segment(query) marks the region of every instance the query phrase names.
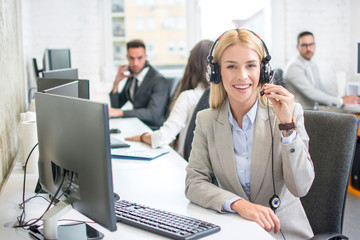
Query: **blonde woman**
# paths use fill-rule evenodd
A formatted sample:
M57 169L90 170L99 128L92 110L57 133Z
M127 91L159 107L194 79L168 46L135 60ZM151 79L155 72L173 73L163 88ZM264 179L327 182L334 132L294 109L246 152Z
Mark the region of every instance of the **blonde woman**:
M229 30L218 39L209 59L209 78L212 82L210 89L210 109L199 112L197 116L196 125L187 171L185 192L188 199L192 202L206 208L210 208L220 212L234 212L244 218L255 222L271 234L277 239L308 239L313 236L311 228L299 198L306 195L312 184L314 177L314 169L308 150L308 136L304 127L303 111L301 105L294 103L292 94L281 86L268 83L271 73L268 65L270 58L265 45L259 37L251 31L243 29ZM215 175L218 185L212 184L212 175Z

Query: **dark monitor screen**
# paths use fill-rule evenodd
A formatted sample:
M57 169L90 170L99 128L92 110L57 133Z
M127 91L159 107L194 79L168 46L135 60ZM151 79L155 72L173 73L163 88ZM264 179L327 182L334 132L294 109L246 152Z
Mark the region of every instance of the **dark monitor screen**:
M66 68L71 68L71 60L70 49L45 49L44 57L43 62L44 60L44 70L52 70Z
M65 69L61 69L45 71L42 72L43 76L43 78L50 78L67 79L77 79L78 77L78 69L76 68L63 68Z
M83 79L72 79L44 78L37 78L37 90L38 92L42 92L47 89L48 89L74 81L78 81L79 82L78 87L78 97L81 98L86 99L90 99L89 86L89 80Z
M92 102L88 100L42 93L35 93L36 112L39 149L39 180L42 188L52 196L60 189L60 191L55 198L61 197L61 203L71 204L73 208L100 224L111 231L116 231L116 222L114 208L114 199L111 161L109 128L108 105L103 103ZM46 224L44 224L44 232L47 233L46 228L51 228Z

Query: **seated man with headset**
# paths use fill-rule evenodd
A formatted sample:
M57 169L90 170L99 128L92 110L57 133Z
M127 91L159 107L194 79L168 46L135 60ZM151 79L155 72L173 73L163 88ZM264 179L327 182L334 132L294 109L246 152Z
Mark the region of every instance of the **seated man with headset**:
M153 129L158 129L163 123L165 119L165 115L169 97L169 84L165 77L159 73L156 69L149 64L146 58L146 50L144 42L141 40L133 40L127 43L127 57L129 65L120 66L110 94L111 105L113 107L109 109L109 117L137 117L150 127ZM132 104L132 110L123 110L121 109L129 100ZM122 80L127 79L124 87L119 93L119 84Z
M269 83L273 75L269 62L271 58L263 41L254 32L244 29L234 29L226 32L216 40L211 49L208 59L208 79L211 83L210 90L210 108L198 113L187 171L185 192L188 199L195 204L221 212L232 212L257 223L277 239L309 239L314 235L300 200L309 191L315 176L313 165L308 149L309 138L305 129L304 123L303 110L300 104L294 102L294 96L282 86ZM213 183L213 174L219 184Z

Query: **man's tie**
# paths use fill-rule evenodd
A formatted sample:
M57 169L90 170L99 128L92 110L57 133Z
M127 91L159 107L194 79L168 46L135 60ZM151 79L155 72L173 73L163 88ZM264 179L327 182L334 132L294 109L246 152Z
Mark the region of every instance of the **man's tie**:
M129 88L129 93L131 100L134 100L134 97L138 87L138 79L133 77L131 81L130 90Z

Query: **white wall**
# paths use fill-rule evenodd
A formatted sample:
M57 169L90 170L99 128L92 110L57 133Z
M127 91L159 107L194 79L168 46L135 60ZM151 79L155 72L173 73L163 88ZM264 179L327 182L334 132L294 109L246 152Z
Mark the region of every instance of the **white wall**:
M13 163L18 157L19 148L18 125L20 112L25 111L25 84L22 48L21 17L19 13L21 8L21 0L0 0L0 44L1 48L0 61L0 87L1 91L0 96L0 189L7 174Z
M327 89L335 93L337 92L336 72L341 71L345 71L348 77L347 81L359 81L354 77L355 61L355 42L360 40L360 33L358 11L360 8L360 3L355 0L304 0L300 1L294 0L272 0L273 38L273 46L272 50L279 67L284 66L296 52L297 34L302 31L307 30L313 32L316 42L316 51L314 57L319 66L322 80Z
M25 58L28 68L28 76L32 87L35 83L32 66L32 58L36 57L40 69L42 66L42 59L45 48L71 48L71 53L72 67L78 68L79 72L79 78L90 79L91 95L96 91L98 85L107 80L111 82L113 81L111 73L112 69L111 56L106 55L112 51L104 50L112 47L110 43L109 37L111 26L104 25L112 22L106 21L110 16L111 9L110 0L26 0L22 0L23 4L23 21L24 43Z

